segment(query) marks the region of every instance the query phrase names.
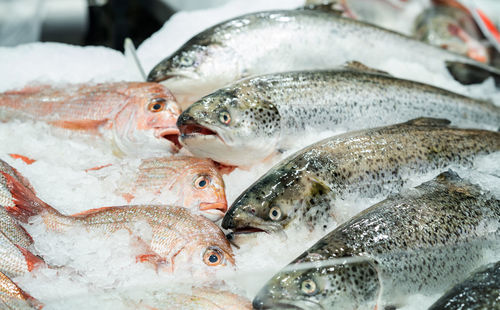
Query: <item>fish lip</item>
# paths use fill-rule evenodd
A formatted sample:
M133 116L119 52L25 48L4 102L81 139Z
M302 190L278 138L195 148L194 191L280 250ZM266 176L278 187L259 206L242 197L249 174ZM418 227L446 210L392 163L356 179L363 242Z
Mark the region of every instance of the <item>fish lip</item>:
M254 309L298 309L302 310L311 309L319 309L324 310L324 307L320 304L316 302L309 300L293 300L283 299L285 300L280 300L275 303L273 303L269 305L262 305L263 307L256 308L256 304L254 299ZM299 305L296 304L299 303Z
M245 212L237 215L233 219L233 223L232 227L225 227L222 225L225 229L230 229L237 234L241 232L245 233L260 232L264 232L268 234L279 233L283 231L283 227L281 223L275 222L267 222L253 214ZM241 226L234 222L236 221L241 223ZM230 210L226 215L229 214Z
M177 151L182 148L182 144L179 142L180 132L178 128L155 128L155 137L160 139L161 138L167 140L171 143L174 150L175 151Z
M200 204L200 211L217 211L223 214L227 211L227 203L221 202L213 202L211 203L205 202L201 203Z
M181 133L180 137L182 140L196 137L205 136L212 136L216 137L221 140L222 143L226 144L223 138L215 131L211 129L207 126L201 125L197 123L185 123L187 124L182 124L178 125L180 133Z

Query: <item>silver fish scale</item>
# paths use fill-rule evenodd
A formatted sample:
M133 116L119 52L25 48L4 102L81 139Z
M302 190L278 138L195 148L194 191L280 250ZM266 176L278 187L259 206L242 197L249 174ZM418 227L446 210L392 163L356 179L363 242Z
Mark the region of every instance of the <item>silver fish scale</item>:
M261 292L258 298L277 301L287 295L293 286L290 281L312 279L317 283L323 283L320 293L310 298L327 309L339 304L339 296L352 299L361 304L368 303L372 305L380 293L384 305L393 305L400 302L409 294L434 294L454 283L461 281L474 269L491 259L486 256L487 251L493 251L497 257L500 249L500 201L489 194L482 194L480 188L463 181L453 171L442 174L435 179L406 192L393 196L360 213L324 237L290 264L293 271L285 270L274 277ZM367 257L365 262L348 263L344 265L329 265L307 269L300 269L300 263L319 262L334 258L358 257ZM365 283L380 283L379 289L374 289Z

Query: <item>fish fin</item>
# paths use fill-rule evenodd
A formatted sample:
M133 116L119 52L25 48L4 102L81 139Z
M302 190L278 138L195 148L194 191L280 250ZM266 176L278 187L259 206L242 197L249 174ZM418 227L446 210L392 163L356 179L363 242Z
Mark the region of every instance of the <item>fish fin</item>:
M90 214L93 214L106 209L113 208L111 207L103 207L99 208L95 208L91 209L76 213L71 215L73 217L84 217Z
M12 169L13 173L13 177L17 178L23 185L29 189L34 193L36 193L36 192L30 183L18 170L4 162L6 164Z
M449 170L442 173L437 176L437 180L441 181L450 180L457 181L461 181L462 179L456 172L451 169L449 169Z
M448 126L451 122L449 120L445 119L434 118L424 117L420 117L422 118L418 118L407 121L405 124L413 126L429 126L440 127L444 127Z
M40 266L46 265L43 259L38 256L35 255L26 249L18 245L15 245L21 252L25 258L28 267L28 271L32 272L31 271Z
M59 212L41 200L28 188L22 184L15 178L4 172L0 171L0 172L5 178L7 182L7 187L12 195L15 206L5 207L5 210L10 214L16 219L22 222L27 222L30 217L40 214L46 211L51 211L55 213L59 214Z
M85 172L94 171L100 170L104 168L112 166L112 164L105 164L107 165L98 166L90 168L84 170Z
M13 90L7 91L2 94L7 95L30 95L35 94L43 90L43 89L50 88L50 86L48 85L39 85L33 86L35 85L31 85L29 86L25 86L24 88L17 90Z
M62 128L72 130L96 130L101 126L107 123L109 121L106 119L102 120L84 120L62 121L55 121L49 122L51 125Z
M121 195L127 202L128 203L129 203L136 197L132 194L128 193L125 193Z
M222 175L226 174L230 174L232 172L236 169L236 166L227 165L217 162L214 161L214 164L218 172Z
M388 72L380 70L367 66L364 64L358 61L350 61L345 63L342 67L351 70L365 72L371 73L388 76L393 76L388 73Z
M11 158L16 159L20 159L28 165L30 165L37 161L35 160L22 155L16 154L10 153L12 154L8 154Z
M470 63L464 63L457 61L446 61L446 66L449 72L455 80L464 85L479 84L483 82L487 79L491 77L493 78L496 86L500 88L500 70L484 64L478 63L474 64Z
M326 12L332 14L336 16L341 16L346 13L345 10L340 7L334 3L325 3L323 4L312 4L303 6L298 8L297 10L306 10L319 11Z

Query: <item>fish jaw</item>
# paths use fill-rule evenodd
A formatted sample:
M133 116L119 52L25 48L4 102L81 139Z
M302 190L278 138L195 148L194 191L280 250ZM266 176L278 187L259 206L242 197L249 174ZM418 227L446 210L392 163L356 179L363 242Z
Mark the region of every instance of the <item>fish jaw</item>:
M200 209L202 215L206 217L210 220L214 222L215 222L221 219L224 215L227 210L227 203L220 202L216 202L214 203L200 203L200 206L199 211Z
M231 208L225 215L221 226L225 229L231 229L237 233L240 232L256 232L277 233L282 232L284 228L281 223L266 221L256 216L250 212L245 210L250 208Z

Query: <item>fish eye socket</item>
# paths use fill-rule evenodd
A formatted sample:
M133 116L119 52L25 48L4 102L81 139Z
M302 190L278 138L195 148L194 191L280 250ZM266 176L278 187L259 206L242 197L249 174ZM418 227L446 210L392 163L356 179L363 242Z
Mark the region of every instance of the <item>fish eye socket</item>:
M210 179L206 176L199 176L195 181L194 183L197 189L203 189L207 187L210 183Z
M179 64L182 66L186 67L191 66L194 62L193 58L188 55L181 55L179 59Z
M223 263L223 255L221 251L215 248L208 248L205 252L203 256L203 260L206 265L211 266L215 266L219 265Z
M301 282L301 290L304 294L311 295L315 294L317 291L317 286L315 282L311 279L306 279Z
M280 220L282 216L282 212L280 208L276 206L274 206L270 209L269 214L269 218L274 221L276 221Z
M148 110L152 112L158 112L162 111L165 107L166 103L166 100L163 98L156 98L152 100L151 101L148 106Z
M224 124L227 125L231 122L231 117L229 113L230 112L225 111L221 111L219 114L219 121Z

